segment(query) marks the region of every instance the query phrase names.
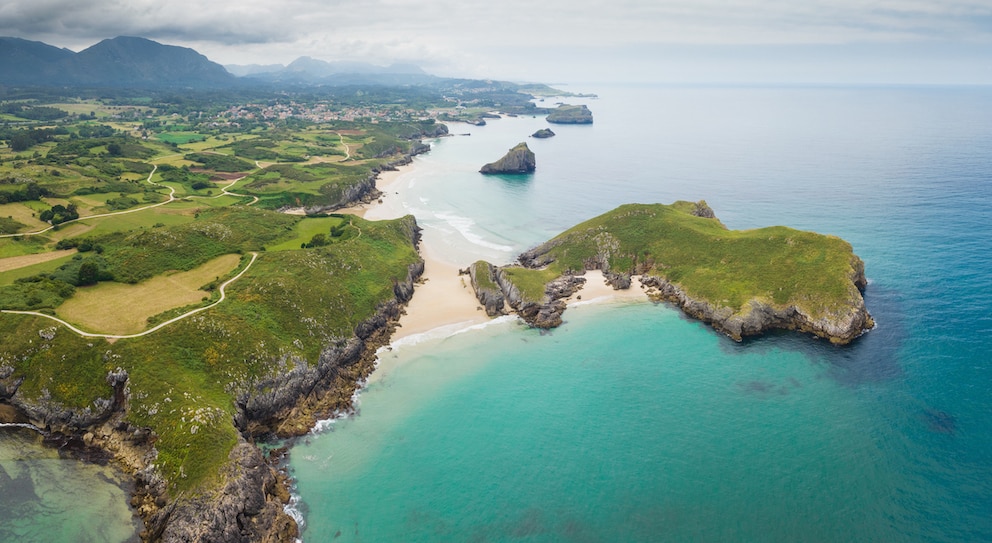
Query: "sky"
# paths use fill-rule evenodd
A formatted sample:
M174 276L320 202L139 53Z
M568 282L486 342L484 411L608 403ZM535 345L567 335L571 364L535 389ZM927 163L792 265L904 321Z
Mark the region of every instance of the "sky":
M365 0L42 0L4 0L0 5L0 35L41 41L78 51L107 38L123 35L144 37L168 44L190 47L221 64L287 64L302 55L328 61L351 60L387 65L394 62L413 63L436 75L569 84L597 82L855 84L992 84L992 0Z

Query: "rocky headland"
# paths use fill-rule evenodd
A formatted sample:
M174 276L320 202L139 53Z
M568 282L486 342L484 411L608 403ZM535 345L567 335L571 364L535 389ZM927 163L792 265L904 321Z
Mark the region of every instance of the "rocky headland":
M535 172L536 166L536 159L535 155L529 148L525 142L522 142L509 150L504 156L495 162L486 164L480 169L480 173L487 174L523 174Z
M563 104L550 112L546 119L548 123L563 124L593 124L593 115L586 105L575 105Z
M108 459L134 479L131 504L144 523L141 541L238 543L247 541L294 542L300 534L295 520L284 511L290 497L287 474L280 469L280 454L265 455L255 444L275 437L288 438L307 434L318 420L351 411L355 391L374 369L377 349L387 344L405 304L412 298L414 284L425 271L422 259L408 266L405 278L393 281L391 298L378 305L372 316L355 325L349 337L328 337L316 361L296 359L287 372L277 370L287 366L286 360L272 360L264 363L274 369L266 379L232 380L224 388L237 392L230 421L216 420L217 425L231 424L236 430L236 439L218 473L191 491L180 491L161 473L163 435L155 428L139 424L134 410L147 401L127 370L118 367L104 374L104 390L84 408L70 407L52 398L43 388L40 395L28 391L30 379L0 352L0 422L28 424L36 428L63 453L86 460ZM67 342L87 350L86 341L65 329L45 328L33 334L34 353L58 352ZM411 216L402 226L414 248L419 244L419 230ZM120 359L105 343L103 359ZM33 329L38 324L18 317L24 323L18 328ZM193 416L210 418L198 410ZM200 433L215 430L205 426Z
M775 329L795 330L824 338L836 344L847 344L875 325L865 305L862 293L867 284L863 262L853 252L849 244L836 237L778 227L744 231L728 231L704 201L660 205L627 205L579 225L553 239L520 255L517 265L486 269L487 263L476 263L475 268L486 271L499 287L508 305L529 324L543 329L560 325L566 299L582 287L586 270L601 270L608 283L618 290L628 289L637 278L653 300L671 302L690 316L711 324L716 330L737 341ZM498 295L487 291L485 299L496 299Z

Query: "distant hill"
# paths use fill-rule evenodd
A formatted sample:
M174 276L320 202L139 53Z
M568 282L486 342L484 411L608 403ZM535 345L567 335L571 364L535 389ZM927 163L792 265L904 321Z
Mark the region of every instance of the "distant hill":
M135 37L118 37L102 41L78 53L37 42L14 38L0 38L0 83L23 85L67 85L125 87L189 87L206 88L227 87L236 83L236 78L219 65L192 49L161 44L147 39Z
M344 61L329 62L304 56L298 58L287 66L277 65L262 66L258 65L230 65L226 67L231 73L261 82L329 85L333 86L363 84L392 85L416 85L434 82L437 78L424 72L420 67L412 64L395 63L386 67L364 62Z

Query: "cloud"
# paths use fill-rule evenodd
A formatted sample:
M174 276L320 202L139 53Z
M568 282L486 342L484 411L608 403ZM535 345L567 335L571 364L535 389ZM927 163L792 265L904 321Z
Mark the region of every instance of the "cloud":
M436 69L477 73L483 69L513 70L513 63L526 64L529 58L552 58L548 51L610 51L671 45L716 46L898 44L940 43L992 44L992 3L984 0L619 0L608 2L585 0L484 0L364 0L360 2L337 0L216 0L199 2L148 0L7 0L0 5L0 34L35 39L78 50L110 36L135 35L194 48L222 63L288 62L303 54L328 60L355 59L377 62L410 61Z

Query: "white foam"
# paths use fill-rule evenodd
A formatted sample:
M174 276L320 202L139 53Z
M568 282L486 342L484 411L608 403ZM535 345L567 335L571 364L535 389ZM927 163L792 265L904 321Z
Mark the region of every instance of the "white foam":
M0 428L16 427L30 429L36 431L40 433L45 433L41 429L31 424L23 423L0 423Z
M404 347L410 347L422 343L430 341L454 336L463 333L476 330L480 330L490 326L517 320L516 316L512 315L506 315L481 323L471 324L467 324L474 321L464 321L442 326L420 333L407 336L396 340L384 347L380 347L377 351L377 355L381 356L385 352L394 352Z
M301 534L306 523L305 518L299 507L302 499L300 495L296 493L296 489L294 488L290 496L289 502L284 505L284 513L293 518L297 524ZM303 539L297 538L295 543L303 543Z
M472 231L472 226L476 225L475 221L467 217L445 212L435 213L435 217L445 222L452 227L466 239L474 244L491 249L503 252L512 252L513 248L509 246L493 243L486 240Z

